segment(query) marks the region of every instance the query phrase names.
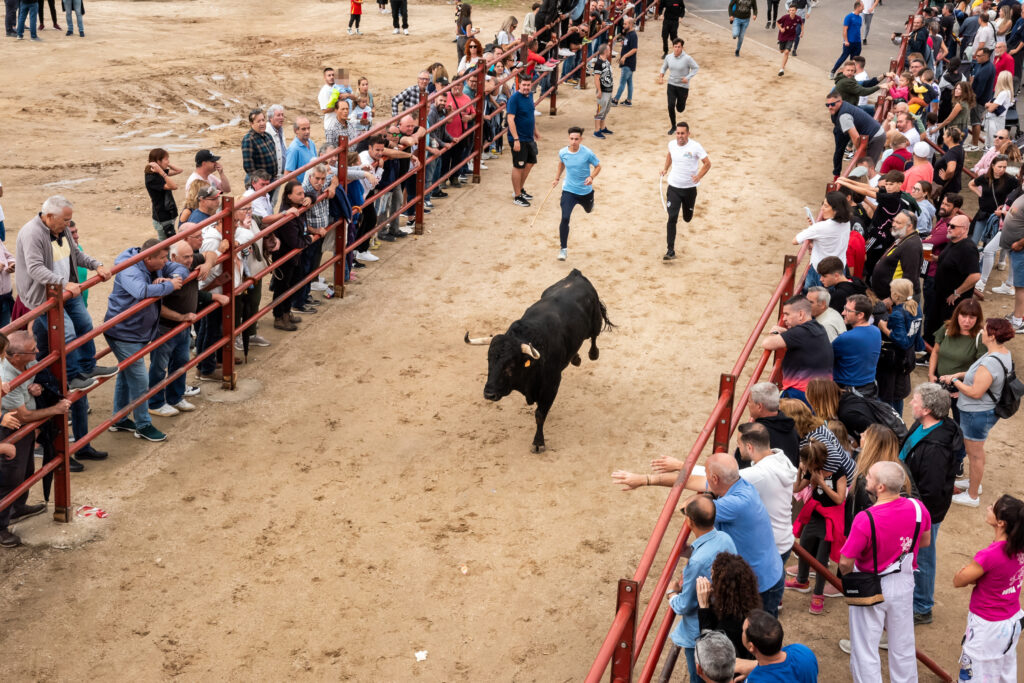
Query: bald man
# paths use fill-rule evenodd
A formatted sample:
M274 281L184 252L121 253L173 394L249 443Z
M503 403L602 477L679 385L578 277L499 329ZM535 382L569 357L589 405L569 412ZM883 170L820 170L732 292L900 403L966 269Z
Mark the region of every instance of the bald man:
M285 172L294 171L309 163L318 156L316 146L310 137L311 127L309 119L305 117L297 117L293 125L295 136L286 153ZM301 182L305 179L306 172L297 175L297 180Z

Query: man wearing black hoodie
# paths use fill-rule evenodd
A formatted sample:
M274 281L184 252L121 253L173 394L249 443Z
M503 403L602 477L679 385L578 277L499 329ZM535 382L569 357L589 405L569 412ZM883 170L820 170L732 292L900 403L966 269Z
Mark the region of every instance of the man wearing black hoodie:
M914 390L911 405L915 421L901 449L900 455L918 488L919 497L931 516L932 544L920 549L918 556L918 572L914 574L915 584L913 600L915 625L931 623L936 569L936 538L941 524L951 504L957 465L957 455L965 448L961 429L954 420L948 418L950 399L948 392L936 383L923 383Z
M747 409L752 420L765 426L768 431L771 448L782 450L795 466L799 466L799 438L795 429L794 421L779 410L780 392L776 385L770 382L762 382L752 386ZM741 469L750 466L750 462L742 459L738 447L734 454Z

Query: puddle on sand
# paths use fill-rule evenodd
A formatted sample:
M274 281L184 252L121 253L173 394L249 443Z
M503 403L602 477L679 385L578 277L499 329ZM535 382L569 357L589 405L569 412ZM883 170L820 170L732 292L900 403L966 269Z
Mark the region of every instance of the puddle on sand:
M132 130L125 133L119 135L113 136L113 139L124 139L132 137L141 133L143 131L137 130Z
M79 179L65 180L56 181L44 184L42 187L49 187L70 188L94 180L94 177L88 177Z
M225 123L216 124L209 126L206 130L217 130L225 128L232 127L239 125L242 121L241 117L236 117Z
M211 80L216 81L222 81L226 79L226 76L221 74L212 74L210 77Z

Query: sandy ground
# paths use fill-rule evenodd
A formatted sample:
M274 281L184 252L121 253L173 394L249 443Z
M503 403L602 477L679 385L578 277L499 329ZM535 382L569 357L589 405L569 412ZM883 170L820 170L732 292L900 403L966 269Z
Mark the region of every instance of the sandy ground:
M603 160L594 214L575 216L567 263L557 262L557 196L542 204L567 125L590 125L592 90L566 94L555 117L541 119L541 163L527 185L538 200L530 210L511 205L508 155L491 162L481 185L437 201L426 235L386 247L345 299L329 302L288 341L266 330L276 344L240 370L243 390L231 397L205 386L197 414L157 422L172 438L159 446L107 434L97 444L113 454L73 479L74 501L106 509L107 519L80 519L67 528L38 517L18 527L28 547L0 555L4 680L268 679L577 681L587 671L614 613L615 580L632 574L665 492L620 493L609 482L613 468L641 469L656 454L685 454L714 401L719 373L728 370L777 277L806 205L819 203L830 157L831 135L820 104L825 84L821 67L795 60L780 81L776 54L752 44L737 61L727 34L697 17L683 23L689 50L702 65L686 117L715 163L701 190L697 219L680 232L681 259L664 265L664 219L656 179L667 140L662 88L654 84L656 30L643 34L635 106L611 111L611 140L586 140ZM290 115L312 112L324 63L368 74L379 101L412 82L417 69L437 59L454 64L449 5L413 6L411 37L396 37L368 3L361 40L327 28L346 21L347 3L90 2L85 41L46 31L43 44L0 43L8 152L0 164L10 231L58 189L74 200L85 249L106 260L152 235L142 173L148 148L164 145L183 168L199 146L217 150L239 188L241 118L252 105L282 102ZM487 352L462 345L462 335L502 332L545 288L575 266L592 279L618 328L600 338L601 360L568 370L546 427L547 453L529 454L534 419L518 393L493 406L482 399ZM924 647L953 671L968 595L949 586L949 577L988 537L980 511L953 509L941 532L936 624L918 630ZM833 601L820 619L806 614L807 596L786 596L787 637L813 646L822 662L822 681L848 680L847 661L833 643L846 632L845 608ZM1007 442L1020 421L995 427L985 503L1022 485ZM485 32L496 30L508 10L483 9L476 19ZM102 318L104 287L90 299L94 317ZM109 396L94 401L95 418L109 411ZM1006 298L985 309L1005 313Z

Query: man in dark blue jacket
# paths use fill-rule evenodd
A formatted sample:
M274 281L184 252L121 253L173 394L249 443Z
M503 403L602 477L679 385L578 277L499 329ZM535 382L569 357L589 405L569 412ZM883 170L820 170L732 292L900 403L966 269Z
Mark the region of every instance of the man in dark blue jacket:
M971 80L971 86L975 96L976 103L971 112L970 119L972 140L970 145L964 145L965 151L978 151L980 143L981 128L986 110L985 105L993 99L996 75L994 66L991 62L991 55L992 51L984 47L979 47L975 54L975 62L972 67Z
M160 314L160 298L180 289L189 271L180 264L168 260L168 248L163 248L115 274L113 290L109 298L105 321L110 320L147 299L152 299L109 329L104 335L120 364L156 339ZM143 355L120 371L115 387L113 414L116 414L148 391L150 385ZM154 441L163 441L167 436L151 424L147 402L143 401L133 409L133 419L124 417L110 427L111 431L133 432L136 437ZM114 262L118 265L159 244L157 239L149 239L139 248L135 246L122 252Z

